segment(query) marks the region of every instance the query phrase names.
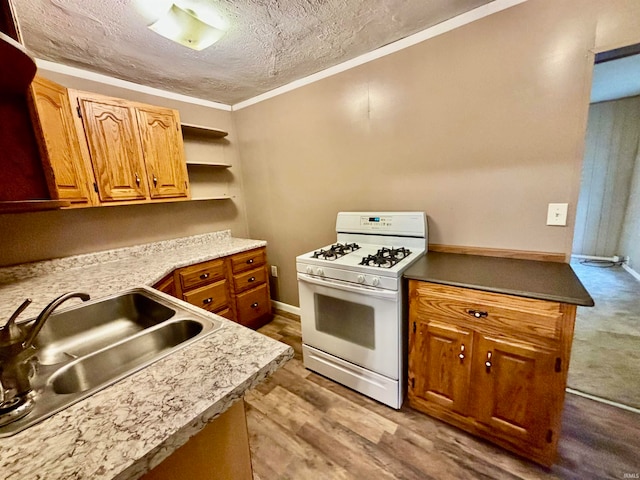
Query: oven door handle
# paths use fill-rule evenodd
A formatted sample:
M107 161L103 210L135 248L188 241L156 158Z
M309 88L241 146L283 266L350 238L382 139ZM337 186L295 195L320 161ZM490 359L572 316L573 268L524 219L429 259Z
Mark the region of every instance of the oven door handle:
M302 273L297 273L297 280L312 284L345 291L353 293L368 295L388 300L396 300L398 297L398 291L386 290L375 288L370 288L354 285L347 282L339 281L328 279L321 279Z

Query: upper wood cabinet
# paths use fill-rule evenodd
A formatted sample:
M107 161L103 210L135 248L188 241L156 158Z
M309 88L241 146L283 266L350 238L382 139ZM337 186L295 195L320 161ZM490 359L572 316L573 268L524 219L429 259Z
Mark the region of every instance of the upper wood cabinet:
M66 88L44 78L36 77L30 86L31 98L31 105L34 110L32 117L43 163L50 184L49 188L57 193L59 199L68 200L75 206L84 206L94 204L93 183L88 174L91 170L90 165L86 165L81 152L76 131L73 122L73 115L67 94Z
M178 112L173 110L80 91L70 90L68 94L81 117L76 120L76 128L85 137L86 143L83 153L89 160L93 168L98 194L101 202L137 202L152 199L189 199L189 193Z
M136 110L139 129L146 166L147 178L151 198L182 197L188 197L188 177L184 152L183 140L180 129L180 119L177 111L160 107L138 106Z

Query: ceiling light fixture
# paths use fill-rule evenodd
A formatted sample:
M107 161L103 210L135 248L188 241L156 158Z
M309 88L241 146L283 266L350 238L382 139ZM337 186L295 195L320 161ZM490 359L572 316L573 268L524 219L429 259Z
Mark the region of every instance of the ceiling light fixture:
M187 8L183 8L173 3L169 9L156 21L147 27L164 37L197 51L202 50L210 46L220 39L224 35L225 31L212 25L198 16L194 10Z

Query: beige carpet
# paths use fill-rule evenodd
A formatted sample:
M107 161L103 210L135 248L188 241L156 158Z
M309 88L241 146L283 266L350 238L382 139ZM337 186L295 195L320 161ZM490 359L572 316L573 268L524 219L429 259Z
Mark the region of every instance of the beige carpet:
M570 264L595 301L596 306L592 308L579 307L577 315L568 379L568 386L573 389L640 409L640 282L619 266L606 268L584 265L575 260Z

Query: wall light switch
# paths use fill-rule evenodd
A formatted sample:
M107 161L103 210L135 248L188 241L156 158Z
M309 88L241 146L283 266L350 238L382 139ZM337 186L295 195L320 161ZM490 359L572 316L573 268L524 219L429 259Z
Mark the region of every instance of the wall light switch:
M562 226L566 226L567 222L568 203L550 203L548 206L547 222L546 223L547 225Z

